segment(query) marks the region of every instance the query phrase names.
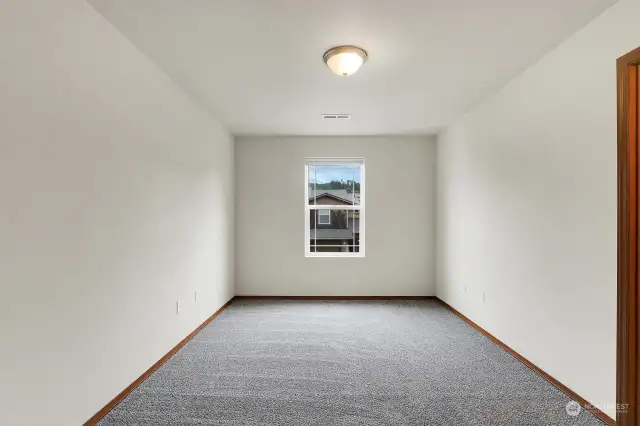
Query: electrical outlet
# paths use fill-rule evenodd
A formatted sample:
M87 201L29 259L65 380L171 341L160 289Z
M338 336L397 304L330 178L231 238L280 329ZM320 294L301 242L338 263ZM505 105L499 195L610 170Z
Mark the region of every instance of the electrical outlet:
M179 315L181 310L181 305L179 299L176 303L176 314Z

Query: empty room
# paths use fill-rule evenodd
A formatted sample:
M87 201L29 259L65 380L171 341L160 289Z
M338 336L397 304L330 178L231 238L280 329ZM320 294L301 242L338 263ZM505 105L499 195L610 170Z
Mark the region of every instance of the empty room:
M0 426L335 425L477 426L596 425L640 426L639 361L640 111L640 0L364 0L316 2L289 0L0 0Z

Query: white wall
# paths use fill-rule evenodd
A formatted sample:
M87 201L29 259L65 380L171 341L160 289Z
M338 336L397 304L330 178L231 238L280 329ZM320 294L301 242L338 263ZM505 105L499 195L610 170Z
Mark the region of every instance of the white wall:
M232 270L233 147L230 135L89 6L80 0L37 1L3 0L0 15L0 260L0 422L4 425L77 425L83 423L229 299L233 295ZM184 301L181 315L174 313L177 299ZM190 301L195 288L198 292L198 303Z
M593 404L614 404L615 398L616 303L616 58L640 45L640 1L622 0L515 79L496 95L473 110L446 131L439 140L438 177L438 296L466 315L531 361ZM615 410L610 405L603 407L609 415L615 416ZM482 292L487 294L487 303L482 302Z
M436 144L434 138L420 137L347 137L287 138L252 137L236 138L236 295L435 295L434 247L435 243L434 217ZM366 258L304 258L304 173L305 157L366 157Z

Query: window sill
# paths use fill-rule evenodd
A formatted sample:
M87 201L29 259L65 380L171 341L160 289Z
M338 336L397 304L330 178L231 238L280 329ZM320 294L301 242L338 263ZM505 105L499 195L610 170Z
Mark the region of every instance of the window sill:
M305 256L307 258L362 258L366 257L364 253L306 253Z

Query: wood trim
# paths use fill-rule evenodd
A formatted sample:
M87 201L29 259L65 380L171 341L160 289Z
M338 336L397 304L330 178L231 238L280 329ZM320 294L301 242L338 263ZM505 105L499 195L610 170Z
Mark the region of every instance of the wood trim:
M436 300L470 325L513 356L529 368L541 376L609 425L616 425L615 421L564 385L552 377L471 320L436 296L251 296L246 295L242 296L234 296L192 332L181 341L158 361L87 421L83 426L94 426L131 392L145 380L171 357L200 331L210 323L235 300L292 300L345 301L352 300L356 301L395 300Z
M262 295L245 295L241 296L235 296L235 299L241 300L243 299L248 300L252 299L263 300L318 300L335 301L360 300L364 301L369 300L422 300L437 299L437 296L284 296Z
M200 331L210 323L236 299L233 297L228 301L212 315L181 341L158 361L133 382L86 422L83 426L94 426L132 391L151 375Z
M594 406L557 380L551 376L491 334L454 308L445 302L438 298L443 305L475 329L506 351L533 371L544 378L557 388L569 396L570 398L579 403L586 409L609 425L616 425L616 421Z
M617 60L618 120L618 265L617 292L618 296L617 315L617 392L616 401L618 405L617 421L620 426L640 426L638 381L640 381L638 353L638 242L640 236L638 229L638 113L638 64L640 64L640 47Z

